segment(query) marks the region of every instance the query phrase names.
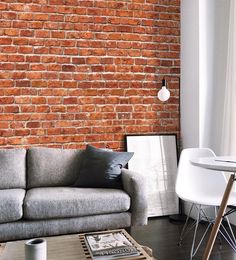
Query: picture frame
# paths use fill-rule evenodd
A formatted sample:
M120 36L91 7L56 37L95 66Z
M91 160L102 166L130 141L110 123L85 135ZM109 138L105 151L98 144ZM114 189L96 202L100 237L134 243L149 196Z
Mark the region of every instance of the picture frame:
M134 155L128 163L128 169L137 172L146 176L146 180L148 201L148 215L149 217L170 215L179 213L179 200L175 192L175 185L177 173L177 142L176 134L160 134L156 135L126 135L126 147L128 152L134 152Z

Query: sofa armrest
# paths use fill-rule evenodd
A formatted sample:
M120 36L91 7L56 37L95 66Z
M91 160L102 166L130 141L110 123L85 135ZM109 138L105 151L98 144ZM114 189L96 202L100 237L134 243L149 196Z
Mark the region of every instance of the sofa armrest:
M122 181L124 190L128 193L131 198L131 224L132 226L145 225L147 224L147 199L146 184L144 176L139 173L125 169L123 167L121 178L122 176Z

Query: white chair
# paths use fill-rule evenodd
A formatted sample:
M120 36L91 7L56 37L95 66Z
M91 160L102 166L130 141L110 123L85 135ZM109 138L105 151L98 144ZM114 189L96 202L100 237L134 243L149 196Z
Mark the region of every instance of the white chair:
M180 236L180 244L188 232L195 227L193 236L193 240L190 255L190 259L193 258L200 246L207 232L214 222L216 217L217 211L220 204L227 184L227 180L223 172L212 171L192 165L190 161L192 159L204 157L211 157L215 156L214 152L207 148L191 148L187 149L184 149L181 154L178 166L176 185L176 192L179 198L183 200L191 203L191 205L187 219ZM229 233L222 224L220 229L220 233L235 250L235 238L228 220L227 215L225 218L229 228ZM199 222L203 220L207 221L208 225L201 239L200 239L195 248L196 236ZM189 225L189 220L191 213L194 208L197 210L197 215L196 220ZM205 210L207 206L212 206L214 210L214 217L209 217ZM235 192L232 192L232 195L229 199L228 205L236 205L236 199Z

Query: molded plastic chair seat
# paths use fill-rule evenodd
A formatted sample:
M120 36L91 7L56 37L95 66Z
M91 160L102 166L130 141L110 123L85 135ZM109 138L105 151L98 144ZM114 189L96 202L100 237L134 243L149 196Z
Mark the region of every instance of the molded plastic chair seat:
M219 206L222 200L222 199L224 193L224 189L223 191L219 191L219 194L216 189L214 192L209 192L209 194L204 194L203 192L201 196L195 196L194 194L192 195L188 193L184 194L184 191L181 195L177 195L183 200L189 202L193 202L197 204L200 204L204 206ZM232 192L228 201L228 205L235 206L236 200L236 194L233 192Z
M214 171L195 166L191 164L191 160L193 159L205 157L211 157L215 156L214 152L207 148L191 148L187 149L184 149L181 154L178 167L178 171L176 185L176 192L178 196L184 200L195 202L199 200L202 203L206 205L216 205L208 197L215 198L215 202L216 201L220 202L226 186L227 184L227 180L225 176L222 172L218 171Z
M227 185L227 179L223 172L219 171L214 171L195 166L191 164L191 160L204 157L214 157L216 156L213 151L207 148L190 148L188 149L184 149L181 154L178 166L177 178L176 183L176 193L182 200L193 203L191 208L187 219L182 231L180 238L180 244L183 239L188 223L189 217L194 205L197 209L197 219L195 223L195 229L192 246L191 250L190 259L195 255L201 243L205 236L207 231L205 232L202 238L196 248L194 249L196 234L199 222L204 219L204 220L209 222L207 229L208 230L209 228L214 222L217 211L217 207L219 207L221 203L223 196L225 190ZM206 214L203 206L213 206L215 211L215 215L213 219ZM236 205L236 193L232 192L229 200L228 205ZM229 243L233 244L235 240L229 221L226 217L231 233L229 237L230 242L227 240ZM227 239L224 234L223 232L220 233ZM223 227L223 228L225 232L225 228Z

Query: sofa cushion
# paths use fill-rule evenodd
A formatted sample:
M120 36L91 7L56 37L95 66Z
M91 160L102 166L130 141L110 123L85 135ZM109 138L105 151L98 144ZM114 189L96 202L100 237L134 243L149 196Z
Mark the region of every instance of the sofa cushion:
M115 189L78 188L64 187L49 187L47 188L35 188L28 190L25 198L24 209L24 217L28 219L34 220L39 219L46 219L70 217L75 217L102 214L119 212L123 212L127 211L130 207L130 198L128 194L121 190Z
M29 149L27 155L27 188L39 187L46 186L67 186L72 185L77 177L80 165L81 159L82 150L70 149L46 148L42 148L38 147Z
M122 188L121 175L121 168L125 166L132 157L134 153L128 152L115 152L109 151L102 149L97 148L90 145L87 145L86 149L83 155L83 158L79 172L78 178L73 186L79 187L108 188Z
M26 186L26 150L24 149L1 149L0 152L0 189L17 188L25 188Z
M5 190L0 190L0 223L4 223L9 222L16 221L22 218L23 214L23 202L25 195L25 190L23 189L3 189Z

